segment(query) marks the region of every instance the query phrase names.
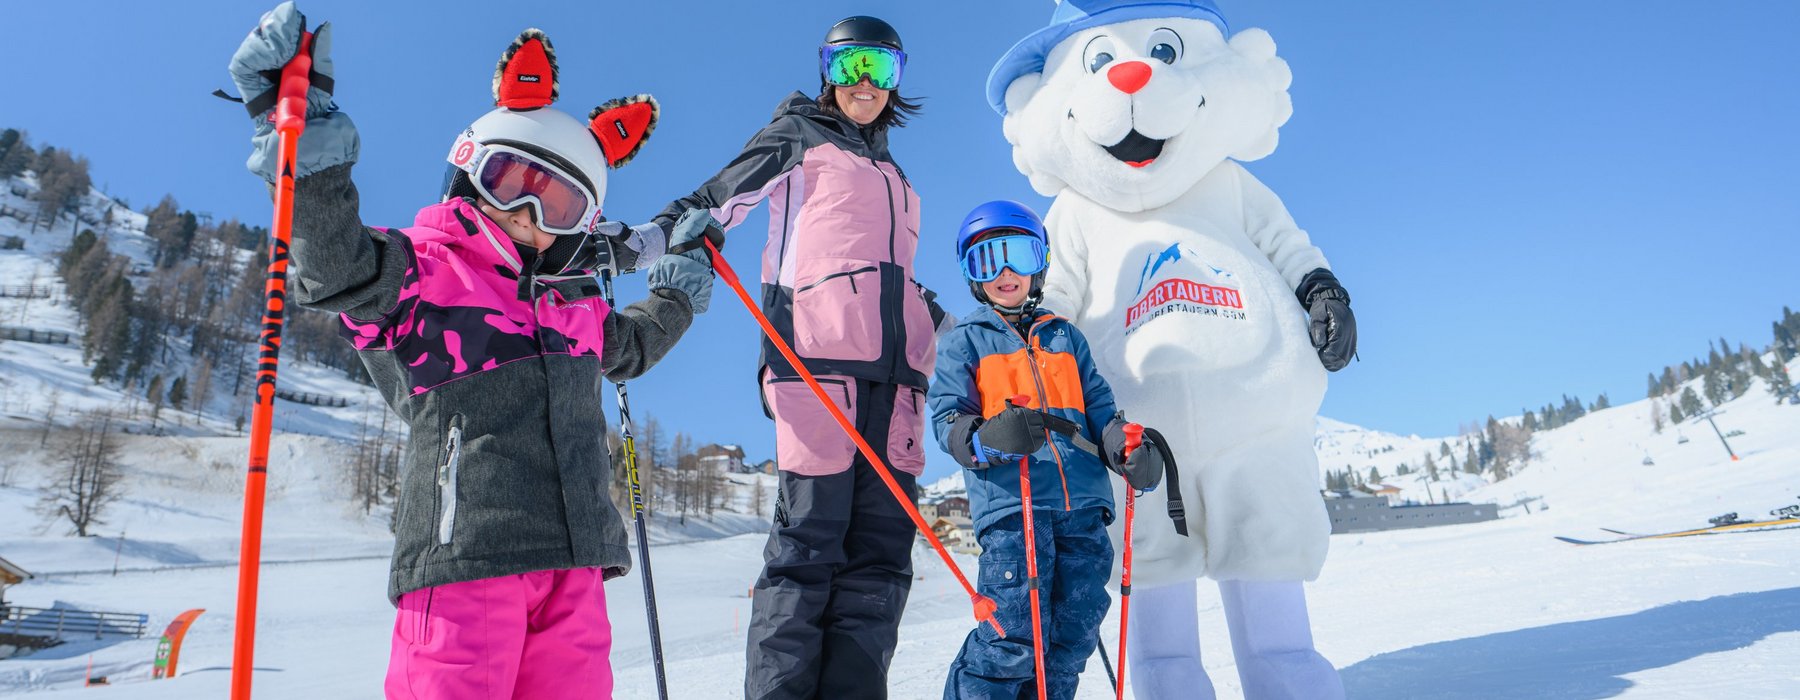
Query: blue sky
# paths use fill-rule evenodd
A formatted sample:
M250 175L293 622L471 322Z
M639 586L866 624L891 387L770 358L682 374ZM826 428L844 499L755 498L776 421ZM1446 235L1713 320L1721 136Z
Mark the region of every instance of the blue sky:
M1762 346L1782 305L1800 306L1800 175L1799 41L1800 5L1782 2L1690 3L1660 2L1361 3L1221 1L1233 28L1267 28L1293 69L1295 112L1274 155L1248 167L1276 191L1327 255L1356 301L1363 359L1332 378L1324 415L1398 433L1451 434L1463 422L1605 390L1616 402L1641 398L1645 373L1698 354L1717 336ZM303 1L310 18L335 22L339 103L361 126L365 146L357 174L367 223L401 226L437 195L445 154L456 131L490 107L489 79L496 56L522 27L541 26L554 40L564 72L562 108L579 113L611 97L648 90L662 101L665 117L641 158L614 174L606 208L610 218L641 221L721 167L790 91L817 88L815 43L838 17L877 13L899 27L911 55L903 93L927 98L925 115L893 136L892 150L924 198L921 279L963 312L971 309L950 254L954 227L973 204L999 197L1046 205L1011 167L1010 151L981 95L987 69L1009 44L1047 21L1047 0L983 0L979 2L384 3ZM140 208L171 192L188 208L262 223L270 214L262 186L242 169L250 129L240 109L206 94L229 83L223 66L266 4L237 2L127 3L68 1L7 5L0 40L0 124L90 156L96 181ZM743 443L754 458L773 454L773 438L754 391L756 327L722 288L713 309L655 371L632 386L635 411L707 440ZM737 230L728 250L734 265L753 274L765 221L759 216ZM926 477L947 475L954 465L934 452ZM641 280L620 289L626 300L643 295Z

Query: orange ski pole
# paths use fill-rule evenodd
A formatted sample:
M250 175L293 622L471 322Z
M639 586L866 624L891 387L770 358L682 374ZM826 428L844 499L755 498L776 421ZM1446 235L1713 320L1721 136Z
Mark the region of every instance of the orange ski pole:
M1123 537L1124 547L1122 558L1120 623L1116 700L1123 700L1123 692L1128 661L1126 656L1132 553L1133 546L1132 541L1136 489L1127 482L1125 520ZM1127 458L1142 444L1143 425L1128 422L1123 428L1126 439L1123 455ZM1169 488L1179 488L1175 484Z
M239 577L230 697L234 700L250 699L265 486L279 352L286 301L286 283L294 197L294 168L298 142L305 125L306 96L309 86L313 33L303 32L296 54L281 71L274 122L279 138L279 153L268 277L256 377L256 402L253 408L239 564Z
M1037 567L1035 546L1034 519L1029 471L1030 455L1023 455L1020 460L1020 487L1023 510L1023 529L1027 559L1027 587L1031 609L1032 641L1035 667L1036 693L1039 700L1047 700L1044 641L1042 634L1040 599L1040 584ZM1031 399L1026 395L1016 395L1009 400L1010 405L1027 408Z
M799 375L849 437L911 519L919 531L933 547L968 594L972 602L976 620L990 624L1001 637L1005 637L1005 631L995 614L997 606L993 600L978 593L892 475L886 464L872 449L775 329L744 288L733 270L710 239L703 238L705 246L711 255L715 272L734 292L761 327L766 336Z

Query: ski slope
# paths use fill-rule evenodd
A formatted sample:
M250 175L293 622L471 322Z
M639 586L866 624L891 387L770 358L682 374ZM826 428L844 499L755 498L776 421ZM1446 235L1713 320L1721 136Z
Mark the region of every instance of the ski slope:
M1515 508L1499 521L1439 528L1336 536L1323 577L1309 587L1318 647L1341 668L1352 698L1800 698L1800 531L1780 531L1578 547L1554 541L1553 535L1604 536L1603 527L1643 532L1694 526L1725 510L1756 518L1800 495L1800 407L1775 405L1760 387L1724 407L1719 427L1745 433L1731 440L1742 461L1731 461L1703 421L1652 432L1645 401L1601 411L1535 439L1536 461L1509 480L1470 491L1476 501L1538 497L1531 515ZM58 601L100 609L149 612L155 629L191 606L207 608L187 637L180 678L147 682L154 638L102 646L72 644L0 663L0 691L45 698L222 698L228 683L235 571L229 564L237 525L231 482L201 489L176 468L191 447L134 450L133 471L166 470L164 490L148 489L116 517L128 534L119 575L110 575L112 538L76 540L31 532L15 517L0 525L0 553L40 576L8 592L9 600L44 607ZM385 672L392 609L384 598L386 538L378 518L347 511L332 498L328 463L331 446L318 438L283 436L275 451L293 458L274 475L268 556L263 575L256 681L259 698L374 697ZM757 520L740 515L733 526L653 547L672 696L684 698L731 697L741 693L747 594L762 562ZM961 590L936 558L922 548L914 556L918 574L889 681L895 698L937 697L946 667L972 624ZM639 581L632 575L608 584L618 698L654 697ZM1222 697L1240 697L1215 587L1200 586L1204 660ZM1110 697L1097 659L1084 677L1083 698ZM95 672L113 678L112 688L79 688L91 652ZM1329 424L1337 440L1391 439L1342 424ZM0 507L18 513L27 495L18 487L0 490ZM242 443L188 439L208 459ZM1108 618L1102 638L1116 645L1117 618Z

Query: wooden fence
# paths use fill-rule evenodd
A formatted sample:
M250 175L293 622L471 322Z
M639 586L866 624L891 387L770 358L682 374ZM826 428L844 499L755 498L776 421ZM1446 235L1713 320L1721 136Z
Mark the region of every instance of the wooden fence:
M51 289L47 286L23 285L14 285L12 286L0 286L0 297L25 298L51 298Z
M6 326L0 326L0 338L33 343L67 345L72 343L72 335L66 332L41 330Z
M64 608L48 609L9 605L0 610L0 632L64 640L74 638L99 639L107 635L141 637L147 632L148 615L135 613L113 613Z
M342 397L304 392L296 392L287 390L277 389L276 397L287 401L309 405L328 407L347 407L348 399Z

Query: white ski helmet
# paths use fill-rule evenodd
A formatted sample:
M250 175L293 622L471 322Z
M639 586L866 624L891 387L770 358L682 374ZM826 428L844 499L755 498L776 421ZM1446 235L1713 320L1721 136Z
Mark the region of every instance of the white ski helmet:
M526 29L512 42L497 65L492 85L497 108L476 120L458 136L446 158L453 168L446 183L445 198L475 194L506 210L531 203L539 227L556 234L586 233L601 220L601 208L606 192L607 169L623 166L643 147L659 116L659 107L653 97L642 94L610 101L592 110L586 123L549 106L558 96L559 84L553 49L547 37L537 29ZM507 166L531 168L534 172L524 178L503 176ZM498 197L487 185L505 189ZM567 186L572 184L579 194L571 195Z

